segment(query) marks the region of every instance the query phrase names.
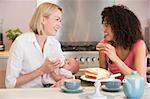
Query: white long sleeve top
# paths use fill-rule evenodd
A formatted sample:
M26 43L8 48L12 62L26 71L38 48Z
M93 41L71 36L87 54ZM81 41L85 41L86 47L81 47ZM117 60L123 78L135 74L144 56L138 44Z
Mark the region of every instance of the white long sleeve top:
M43 54L40 47L37 41L34 33L30 32L28 33L24 33L18 37L16 39L13 43L10 50L10 56L9 56L7 65L6 74L5 84L7 88L14 88L16 84L16 78L22 75L29 73L38 68L43 64L46 58L57 58L61 59L62 62L64 62L65 58L63 55L63 52L62 52L60 43L54 37L50 36L48 37L44 46L44 49ZM37 78L21 86L21 87L26 88L38 87L42 87L41 77L37 77Z
M75 77L72 73L72 72L66 69L65 70L62 66L62 68L57 68L55 71L56 74L59 75L64 76L68 79L75 79ZM47 73L48 74L44 74L42 78L42 83L45 84L50 84L48 83L53 84L57 82L52 78L54 77L51 77L51 75Z

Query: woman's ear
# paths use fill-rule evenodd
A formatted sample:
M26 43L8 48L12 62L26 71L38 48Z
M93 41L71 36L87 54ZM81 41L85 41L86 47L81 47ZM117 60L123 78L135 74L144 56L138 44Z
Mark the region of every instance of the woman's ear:
M41 18L41 24L45 24L45 20L43 16Z

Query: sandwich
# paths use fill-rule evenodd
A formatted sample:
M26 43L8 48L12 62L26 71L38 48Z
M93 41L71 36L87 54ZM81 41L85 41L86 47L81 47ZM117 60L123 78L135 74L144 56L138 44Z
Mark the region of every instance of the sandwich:
M110 77L110 72L102 68L87 68L85 71L85 77L91 79L97 79L101 80L102 79L106 79Z

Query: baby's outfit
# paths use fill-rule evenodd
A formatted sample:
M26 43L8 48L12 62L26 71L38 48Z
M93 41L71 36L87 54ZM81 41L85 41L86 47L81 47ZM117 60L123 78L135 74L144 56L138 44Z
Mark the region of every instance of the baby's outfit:
M71 71L65 69L61 67L62 68L57 68L55 71L56 74L59 75L65 76L67 79L75 79L75 77L71 72ZM44 74L42 77L42 82L44 87L49 87L56 83L56 81L52 78L50 74Z
M52 47L48 49L44 49L47 50L51 50L46 52L48 53L45 54L45 60L47 58L51 61L55 60L56 59L60 59L61 65L60 65L55 69L55 73L58 74L60 73L58 72L61 67L62 69L63 64L64 66L65 58L61 49L58 49L53 46L54 47ZM54 79L53 79L49 73L48 73L46 74L45 74L41 76L43 78L41 78L43 86L45 87L49 87L55 83L56 83Z

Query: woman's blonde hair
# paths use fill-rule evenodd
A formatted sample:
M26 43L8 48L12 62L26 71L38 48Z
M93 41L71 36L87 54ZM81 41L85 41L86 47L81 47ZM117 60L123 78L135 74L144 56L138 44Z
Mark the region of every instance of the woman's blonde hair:
M47 2L43 3L40 5L38 7L35 11L30 22L29 26L32 31L36 34L43 35L44 34L43 27L41 23L42 21L42 17L47 17L51 15L53 13L59 10L62 12L62 8L55 4L49 3L50 2Z

